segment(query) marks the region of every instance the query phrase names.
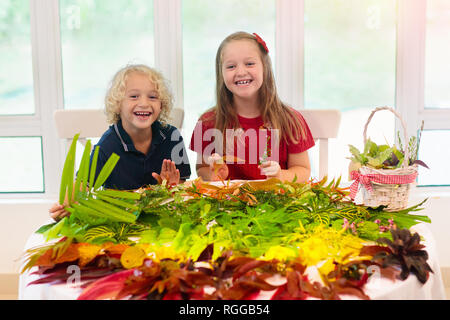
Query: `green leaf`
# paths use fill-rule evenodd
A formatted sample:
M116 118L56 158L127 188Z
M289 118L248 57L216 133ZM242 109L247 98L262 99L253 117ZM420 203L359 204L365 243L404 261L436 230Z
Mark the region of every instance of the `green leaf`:
M365 155L361 154L357 148L352 145L349 145L349 147L350 151L353 156L353 161L359 163L361 163L363 166L367 161L367 157L366 159Z
M387 147L387 148L380 152L377 156L377 157L381 163L382 163L388 159L392 154L393 153L393 149L389 147Z
M163 216L165 217L161 217L158 222L158 225L163 228L169 228L176 231L179 229L180 225L180 221L176 217L168 216Z
M116 165L120 158L117 154L113 153L112 153L101 170L94 185L94 190L96 190L100 188L104 183L107 179Z
M388 145L379 145L378 148L378 153L380 153L390 148L390 146Z
M68 196L68 204L70 205L72 198L73 186L75 165L76 145L78 140L79 134L76 134L73 139L66 157L63 169L61 180L59 198L59 203L63 205L66 195Z
M359 151L355 146L351 145L349 145L349 149L352 155L358 160L360 160L360 155L361 155Z
M103 221L106 221L110 217L106 217L103 213L91 208L81 204L73 204L72 206L74 210L74 211L71 216L74 215L81 220L93 225L93 220L89 220L95 218L102 219L106 219Z
M82 206L78 204L74 204L69 208L65 209L71 213L69 217L69 223L75 223L78 221L86 224L92 227L100 225L107 224L109 220L102 215L101 213L89 211L89 208Z
M175 238L173 241L173 245L175 250L180 251L184 246L188 239L191 232L194 226L190 223L185 223L181 225Z
M38 234L42 234L44 233L51 228L57 224L57 222L53 222L55 223L51 223L46 225L41 226L39 229L34 232Z
M52 239L58 238L60 230L61 230L67 219L67 217L65 217L62 219L50 228L43 233L44 238L45 236L46 241L48 241Z
M85 186L86 186L88 182L89 168L89 164L90 158L89 160L91 145L91 141L87 140L82 157L79 168L75 183L75 199L79 199L80 195L84 193Z
M81 204L103 214L103 216L114 221L125 222L135 222L137 218L134 214L107 203L103 201L98 199L94 199L84 200L80 199L80 204Z
M364 154L367 154L373 157L374 156L377 154L378 148L377 144L373 142L369 139L368 139L364 147Z
M90 228L84 235L84 241L91 242L95 241L96 239L103 238L110 238L114 239L114 237L116 233L111 228L104 226L100 226L98 227Z
M95 193L98 195L103 195L116 198L120 198L134 200L139 200L143 197L140 193L136 192L117 190L109 189L105 189L103 190L99 190Z
M193 242L193 244L190 248L188 252L188 256L194 261L196 261L200 255L205 249L208 245L207 238L196 237Z
M133 204L122 200L113 198L102 194L97 193L95 194L97 198L102 200L113 205L115 205L123 208L130 209L134 211L138 211L140 210L139 206Z
M89 182L89 188L92 189L94 185L94 183L96 172L98 158L99 150L99 146L96 146L94 150L94 152L90 169Z
M172 242L177 235L177 232L172 229L168 228L162 228L160 231L159 235L158 240L160 244L164 244L167 243Z
M372 167L376 168L380 168L381 167L383 163L379 158L375 158L368 156L368 160L367 164Z

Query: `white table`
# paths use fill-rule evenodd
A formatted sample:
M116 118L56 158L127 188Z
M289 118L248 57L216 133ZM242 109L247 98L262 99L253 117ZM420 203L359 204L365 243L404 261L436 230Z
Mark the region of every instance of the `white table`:
M426 283L422 285L418 280L415 275L411 274L405 281L398 280L394 282L388 279L377 277L374 275L370 277L368 283L364 286L364 291L372 300L442 300L446 298L435 246L434 239L428 227L425 223L420 223L412 228L411 230L419 233L424 239L425 249L428 253L429 257L428 262L434 272L430 274L429 278ZM33 268L31 271L20 276L19 283L19 299L32 300L72 300L76 299L82 290L71 285L67 284L42 284L27 286L28 283L39 278L39 276L29 274L37 269ZM41 235L34 234L27 240L26 248L30 248L43 243L43 239ZM260 299L262 300L271 298L274 292L262 292ZM352 296L341 296L342 299L356 299Z

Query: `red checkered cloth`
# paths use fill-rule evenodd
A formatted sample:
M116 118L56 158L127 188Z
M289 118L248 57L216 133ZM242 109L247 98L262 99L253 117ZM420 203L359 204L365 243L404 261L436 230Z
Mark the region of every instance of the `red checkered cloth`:
M351 179L355 180L352 184L350 188L350 198L355 199L358 189L360 183L364 188L370 192L374 191L372 187L372 182L384 184L406 184L413 183L417 176L417 172L407 175L392 175L372 174L368 174L364 175L357 171L351 171Z

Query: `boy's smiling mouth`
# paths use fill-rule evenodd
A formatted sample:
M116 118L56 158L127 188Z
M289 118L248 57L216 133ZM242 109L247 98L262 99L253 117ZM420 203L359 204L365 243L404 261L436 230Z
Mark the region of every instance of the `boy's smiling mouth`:
M153 114L152 112L144 111L135 111L134 114L135 115L141 118L144 118L149 117Z

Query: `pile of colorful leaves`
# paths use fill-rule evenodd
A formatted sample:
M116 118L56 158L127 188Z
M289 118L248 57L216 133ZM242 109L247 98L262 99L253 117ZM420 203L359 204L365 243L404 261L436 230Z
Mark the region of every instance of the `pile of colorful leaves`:
M419 210L420 204L398 212L384 212L383 207L370 208L354 204L348 198L348 190L339 187L340 181L323 181L304 183L283 183L276 179L246 182L224 182L220 185L204 182L200 179L178 186L156 185L132 191L105 190L100 187L111 171L118 159L106 164L94 182L95 156L90 168L88 154L85 150L74 188L73 183L75 146L69 150L62 178L60 200L69 199L67 207L71 215L38 230L48 242L40 247L28 250L25 254L24 272L36 267L34 273L41 275L34 283L66 282L71 275L65 271L69 265L77 265L81 271L81 299L253 299L265 291L272 299L339 299L343 293L365 299L370 298L362 291L369 277L368 268L374 265L380 268L385 277L405 279L412 271L423 283L431 269L426 262L427 256L418 236L409 234L409 228L419 222L430 222L428 217L410 213ZM407 250L400 250L397 244L399 237L410 241Z

